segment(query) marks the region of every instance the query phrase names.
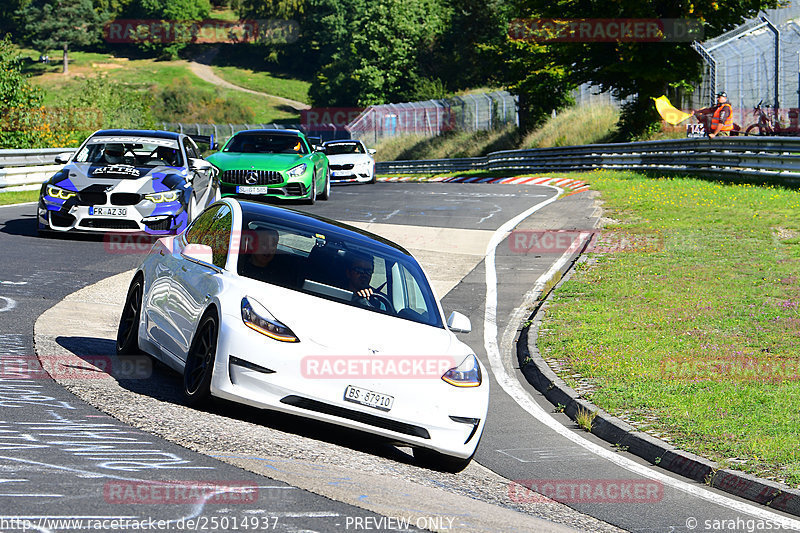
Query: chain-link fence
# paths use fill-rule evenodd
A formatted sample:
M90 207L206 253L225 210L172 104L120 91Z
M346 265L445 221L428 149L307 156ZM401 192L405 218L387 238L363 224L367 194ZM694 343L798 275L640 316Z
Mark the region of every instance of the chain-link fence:
M735 29L702 43L694 43L694 47L704 59L705 73L700 86L683 105L695 109L713 105L717 91L726 91L734 112L734 122L741 125L743 129L758 120L754 115L754 107L760 102L777 110L784 126L797 126L800 65L800 6L792 2L787 7L765 11Z
M221 145L237 132L250 129L297 129L313 136L318 136L325 140L348 138L357 138L369 143L377 143L381 138L407 134L434 136L451 130L471 131L495 129L507 125L518 125L517 98L504 90L490 93L471 94L447 99L371 106L363 110L343 109L316 110L316 118L332 118L352 114L353 120L348 119L338 124L310 119L308 114L299 124L276 123L232 124L159 123L160 129L190 134L213 136L214 140Z
M194 135L212 136L215 142L222 146L235 132L252 129L301 129L299 124L258 123L246 124L211 124L189 123L171 123L163 122L158 124L161 130L170 131Z
M371 106L362 112L357 118L346 126L352 137L374 144L383 138L409 134L435 136L451 130L471 131L495 129L507 125L518 125L517 103L516 97L505 91L498 91L490 93L470 94L446 99Z

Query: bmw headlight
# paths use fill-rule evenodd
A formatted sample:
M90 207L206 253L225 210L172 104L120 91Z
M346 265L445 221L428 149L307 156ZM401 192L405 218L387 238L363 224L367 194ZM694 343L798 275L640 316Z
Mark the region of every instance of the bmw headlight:
M52 185L48 185L46 191L48 196L59 199L64 200L74 197L78 194L77 193L57 186Z
M286 172L287 176L293 178L298 177L305 173L307 168L307 164L303 163L292 168Z
M471 354L456 367L450 369L442 376L442 380L454 386L461 387L475 387L481 385L482 378L479 364L475 355Z
M241 301L241 311L243 322L252 329L275 340L286 342L299 342L297 336L285 325L278 320L262 305L253 299L246 297Z
M144 198L151 201L155 203L160 203L173 202L177 200L179 195L181 191L177 190L170 190L165 192L145 194Z

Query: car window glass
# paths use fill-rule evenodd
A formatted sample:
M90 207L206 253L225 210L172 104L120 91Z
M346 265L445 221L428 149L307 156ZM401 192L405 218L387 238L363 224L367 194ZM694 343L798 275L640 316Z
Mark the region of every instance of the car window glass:
M200 158L193 144L189 138L184 138L183 142L187 157L192 158Z
M370 247L369 243L344 234L325 235L309 228L298 228L245 215L243 236L239 252L237 272L242 276L281 286L340 303L437 327L443 327L436 300L419 265L410 257L404 254L391 252L380 246ZM372 291L373 296L367 297L360 293L368 289Z
M239 134L234 136L224 149L223 152L256 153L301 154L307 154L308 150L306 145L299 136L287 134Z
M354 154L362 153L366 153L365 149L361 143L333 143L326 146L326 153L329 155Z
M140 167L173 166L182 166L182 159L177 141L170 139L155 139L119 136L121 137L102 137L94 138L80 149L74 160L75 163L91 163L98 166L121 165Z
M211 247L213 254L213 264L221 268L225 268L230 243L232 220L232 212L227 205L221 204L205 211L194 221L186 233L187 244L203 244Z

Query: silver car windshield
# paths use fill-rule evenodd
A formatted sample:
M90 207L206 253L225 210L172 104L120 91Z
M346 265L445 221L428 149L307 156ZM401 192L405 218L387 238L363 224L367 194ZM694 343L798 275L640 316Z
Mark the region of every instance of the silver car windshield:
M443 324L435 298L421 269L414 259L399 252L387 251L382 247L370 247L361 240L350 240L340 234L326 235L308 230L301 230L255 219L245 221L239 252L237 271L239 275L375 312L390 315L420 323L442 328Z

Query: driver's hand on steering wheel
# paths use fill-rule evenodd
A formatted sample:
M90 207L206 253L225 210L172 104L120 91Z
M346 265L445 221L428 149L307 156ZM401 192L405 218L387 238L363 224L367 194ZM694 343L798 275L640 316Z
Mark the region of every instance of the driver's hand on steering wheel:
M362 298L370 298L374 293L373 289L371 287L367 287L367 288L356 291L355 294L356 295Z

